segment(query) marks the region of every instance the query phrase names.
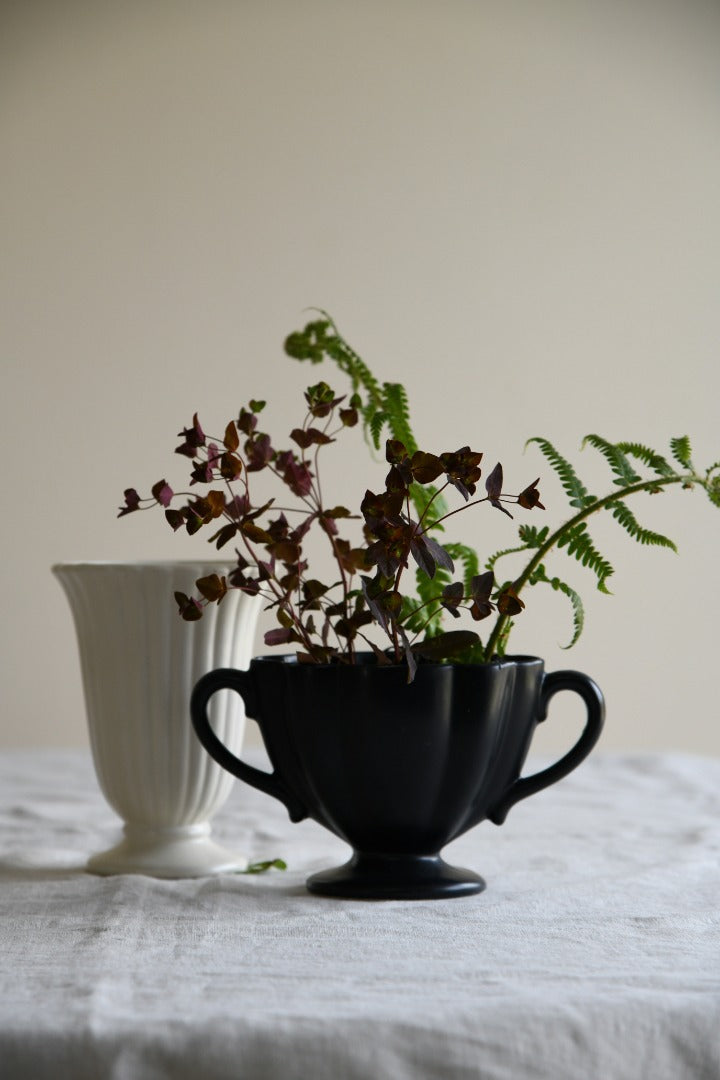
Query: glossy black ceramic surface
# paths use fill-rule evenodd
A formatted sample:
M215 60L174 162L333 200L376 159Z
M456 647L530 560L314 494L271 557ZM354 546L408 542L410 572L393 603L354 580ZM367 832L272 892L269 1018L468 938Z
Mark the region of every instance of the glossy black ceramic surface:
M448 866L438 855L446 844L485 818L500 825L513 804L562 778L584 759L598 740L604 717L604 701L598 688L586 675L568 670L545 675L542 659L512 656L488 665L420 664L413 682L408 685L405 665L379 667L370 655L355 666L298 664L293 657L264 657L253 660L248 672L222 668L201 678L192 694L191 713L196 732L211 756L234 775L284 802L293 821L311 817L349 843L355 854L345 866L312 876L307 883L309 890L324 895L382 899L416 899L458 896L482 891L485 883L474 872ZM537 723L544 719L550 698L560 690L572 690L581 696L588 712L584 731L572 749L555 764L532 776L519 778ZM242 694L247 714L258 722L274 772L266 774L235 757L215 737L206 714L211 695L226 686Z

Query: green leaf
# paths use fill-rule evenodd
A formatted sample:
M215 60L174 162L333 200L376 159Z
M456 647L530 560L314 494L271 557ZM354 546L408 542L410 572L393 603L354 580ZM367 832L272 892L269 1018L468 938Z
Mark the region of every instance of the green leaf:
M394 438L401 441L411 457L418 449L410 424L409 405L406 391L400 383L385 382L382 389L383 395L383 406L388 418L388 423Z
M480 573L479 558L475 550L466 545L459 543L449 543L444 545L445 549L452 559L462 563L463 567L463 581L466 593L470 594L472 580Z
M665 547L677 552L677 546L673 541L664 535L642 527L637 520L633 512L625 502L618 502L607 503L606 509L610 511L614 519L639 543L643 545Z
M497 561L501 558L511 554L520 553L530 550L528 545L520 545L499 550L487 559L484 567L488 570L493 570Z
M441 603L442 591L452 581L450 572L442 566L437 566L435 576L431 579L420 570L416 571L416 588L422 610L418 613L420 618L416 625L407 624L409 629L413 632L420 632L424 627L428 637L440 633L443 614L443 609Z
M630 486L641 481L641 477L634 470L625 454L615 445L598 435L594 434L585 435L582 446L589 444L601 452L608 461L616 477L614 483L622 487Z
M619 451L626 455L637 459L657 473L662 476L670 476L675 475L675 471L665 458L650 448L642 444L635 442L619 442L615 445Z
M549 534L549 526L544 526L541 528L531 525L523 524L518 527L518 533L519 537L523 542L526 548L539 548L544 544Z
M544 583L550 585L554 591L559 591L569 599L573 609L573 634L569 643L561 648L568 649L574 646L581 635L584 628L584 606L578 593L570 586L557 576L552 578L548 576L543 565L539 565L529 580L529 585L535 585L539 583Z
M561 549L566 547L568 555L574 556L577 560L594 572L597 578L597 587L599 591L606 593L610 592L605 583L607 578L613 574L614 570L610 563L597 551L587 531L586 524L583 521L566 532L557 542L557 547Z
M485 564L487 569L492 570L499 559L511 554L520 553L541 547L549 535L549 527L545 526L541 528L526 524L518 526L518 535L523 544L501 549L488 558Z
M673 437L670 443L672 454L676 461L681 465L688 469L693 469L691 457L691 448L689 436Z
M283 871L287 869L287 865L284 860L280 858L266 860L250 863L245 870L238 872L245 874L256 874L263 873L271 869L275 869Z
M383 410L377 410L370 414L366 419L366 433L369 433L371 439L376 450L380 449L381 436L384 425L389 422L389 417Z
M573 467L555 448L548 440L540 437L532 437L526 441L526 447L531 443L536 443L559 477L563 487L570 501L570 505L578 509L583 509L591 503L593 499L577 475Z

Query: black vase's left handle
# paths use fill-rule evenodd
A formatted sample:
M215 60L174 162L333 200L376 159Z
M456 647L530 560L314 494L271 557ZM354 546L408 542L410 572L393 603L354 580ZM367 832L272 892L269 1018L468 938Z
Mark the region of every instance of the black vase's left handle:
M258 717L257 702L250 673L242 670L221 668L206 674L199 679L191 694L190 709L193 726L200 741L205 749L221 767L245 782L282 802L287 808L291 821L296 822L308 817L307 811L276 772L268 773L247 764L233 754L220 740L212 729L207 713L207 706L213 694L221 689L230 689L238 693L244 701L247 717Z
M499 825L503 823L510 808L519 801L530 796L562 779L578 766L589 754L598 741L603 727L605 715L605 704L603 695L596 683L585 674L569 670L550 673L544 677L540 698L539 720L545 719L550 699L559 691L568 690L578 693L585 703L587 713L585 726L579 739L574 745L559 761L535 774L515 780L487 816L494 823Z

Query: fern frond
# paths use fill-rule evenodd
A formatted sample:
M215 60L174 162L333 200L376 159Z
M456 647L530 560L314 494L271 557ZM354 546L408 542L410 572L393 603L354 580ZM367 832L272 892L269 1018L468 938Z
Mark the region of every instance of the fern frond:
M422 605L422 600L416 597L411 597L405 596L399 619L399 621L407 632L414 634L425 631L428 614L426 610Z
M331 336L326 335L322 343L328 356L335 361L338 367L350 377L354 392L362 387L368 395L368 405L373 400L376 408L382 397L380 385L366 364L352 348L340 333L335 322L329 314L322 309L317 309L324 317L333 332Z
M415 453L418 448L410 426L409 405L406 391L402 384L385 382L382 389L384 411L387 415L389 426L394 438L400 440L410 454Z
M625 454L614 444L596 434L589 434L583 439L582 446L589 444L601 452L610 465L616 477L614 483L622 487L627 487L639 482L641 478L634 470Z
M415 633L424 628L427 637L431 637L440 633L442 629L443 610L439 597L445 586L451 582L451 577L448 571L442 567L438 566L432 579L420 569L416 570L416 587L418 595L418 605L420 609L417 614L408 625Z
M670 444L672 455L679 464L688 469L693 469L691 457L691 448L689 436L673 437Z
M370 412L365 418L366 433L369 433L371 439L376 450L380 449L381 436L384 425L389 422L389 418L386 412L380 410Z
M573 634L569 643L561 648L568 649L574 646L581 635L584 628L584 607L578 593L558 576L551 578L547 575L545 568L541 563L535 570L528 583L532 585L543 583L550 585L554 591L559 591L568 598L572 606L573 616Z
M632 511L626 503L618 501L606 504L606 508L631 537L642 545L657 546L669 548L677 553L677 546L670 538L641 526Z
M518 535L526 548L540 548L549 535L549 527L544 525L541 529L535 526L525 524L521 524L518 528Z
M473 578L479 574L479 558L477 554L473 549L466 545L458 543L450 543L442 545L454 561L463 563L463 580L465 591L468 595L471 591L471 583Z
M541 528L529 525L519 525L518 530L518 537L522 541L521 545L506 548L499 550L489 557L485 564L485 569L493 570L496 562L507 555L525 552L532 549L540 548L547 538L549 533L549 528L545 526Z
M593 501L593 497L589 493L577 475L573 467L555 448L548 440L540 437L532 437L524 444L536 443L559 477L563 487L570 501L570 505L578 509L583 509Z
M601 592L610 593L605 582L614 572L613 567L599 552L595 547L587 531L586 524L582 522L564 534L557 542L557 548L567 548L567 554L573 556L580 562L594 572L597 578L597 587Z
M436 487L429 485L423 485L413 482L409 490L409 496L414 506L419 520L423 520L423 528L427 531L434 530L444 532L444 525L440 519L447 513L447 504ZM423 519L428 506L432 502L432 515L436 517L434 521L427 523Z
M485 567L486 570L494 570L495 565L499 559L512 554L525 552L525 551L529 550L529 545L521 545L502 549L497 551L486 560Z
M663 456L648 447L636 442L619 442L615 445L621 453L637 459L657 473L662 476L670 476L675 475L675 471Z

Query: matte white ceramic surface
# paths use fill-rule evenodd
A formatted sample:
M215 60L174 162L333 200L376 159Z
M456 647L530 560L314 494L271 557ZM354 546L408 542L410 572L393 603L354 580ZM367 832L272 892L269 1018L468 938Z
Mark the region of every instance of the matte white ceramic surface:
M188 623L179 617L173 595L176 590L191 594L196 578L228 569L226 565L210 562L171 563L71 563L52 567L69 600L76 628L93 760L103 795L126 824L122 843L89 859L88 869L101 874L142 873L168 878L193 877L246 867L247 859L223 849L209 838L209 821L229 795L234 779L208 756L196 738L189 718L189 698L198 677L217 667L247 668L252 652L259 607L257 600L232 589L219 605L208 605L201 620ZM245 725L244 707L238 693L217 694L211 706L213 725L220 738L237 754L241 749Z

